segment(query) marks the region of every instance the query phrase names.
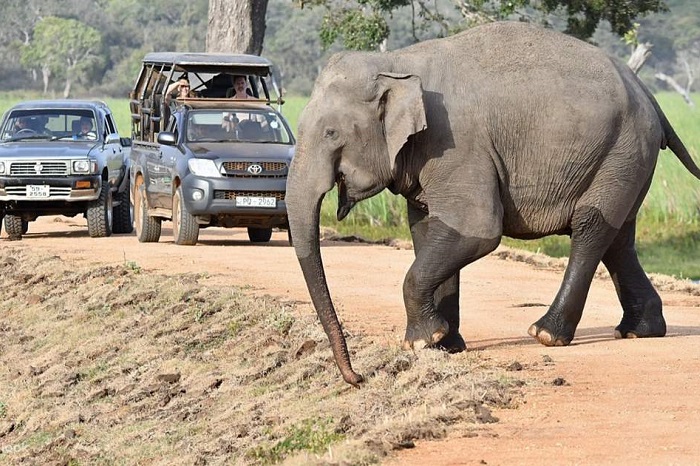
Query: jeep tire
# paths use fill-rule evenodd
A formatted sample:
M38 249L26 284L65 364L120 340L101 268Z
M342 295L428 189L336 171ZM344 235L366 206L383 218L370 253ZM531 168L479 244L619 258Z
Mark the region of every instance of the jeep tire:
M265 243L270 241L272 234L272 228L260 228L248 227L248 232L249 240L253 243Z
M178 187L173 197L172 218L174 243L180 245L196 245L200 229L195 217L188 212L186 207L183 202L183 197L182 188Z
M148 208L146 203L145 188L141 179L139 179L134 190L134 218L136 233L138 240L143 243L152 242L158 242L161 235L161 225L162 219L158 217L152 217L148 215Z
M108 183L103 179L98 199L89 202L86 214L88 230L89 235L94 238L111 236L113 225L113 206L111 189Z

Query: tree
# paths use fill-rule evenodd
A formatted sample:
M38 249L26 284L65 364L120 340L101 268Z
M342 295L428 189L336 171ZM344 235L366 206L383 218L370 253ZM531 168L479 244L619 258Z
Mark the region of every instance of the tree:
M262 52L265 33L265 17L269 0L209 0L209 26L207 30L206 51L211 52L242 53L260 55Z
M62 76L65 81L63 96L67 98L70 94L72 84L75 80L79 80L94 66L100 62L101 37L98 31L77 20L52 17L46 17L38 22L34 29L31 41L22 51L21 56L22 63L26 66L33 66L41 69L44 79L44 93L47 93L50 77L54 75Z
M440 10L437 0L298 0L301 6L322 7L327 10L322 28L320 32L323 43L327 46L340 38L346 48L370 50L375 48L390 35L385 17L400 8L410 6L417 20L440 23L445 31L444 35L480 23L504 19L516 19L540 22L549 27L559 18L563 18L566 25L562 29L566 33L585 40L591 38L601 20L609 22L613 31L621 37L632 28L635 19L648 13L668 10L663 0L611 0L607 1L593 0L453 0L462 15L464 24L451 24Z

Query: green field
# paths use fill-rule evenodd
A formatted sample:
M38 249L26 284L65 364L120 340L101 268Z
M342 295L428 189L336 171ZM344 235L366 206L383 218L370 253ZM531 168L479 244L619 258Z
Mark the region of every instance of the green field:
M690 175L670 151L663 151L660 156L652 186L640 212L638 226L638 251L642 262L648 272L662 273L696 280L700 279L700 192L700 182ZM392 237L409 238L405 209L405 200L386 191L357 205L347 219L342 222L335 221L336 200L334 191L325 198L322 210L322 224L337 230L342 234L353 234L374 240ZM663 109L695 159L700 165L700 112L695 111L684 103L680 95L673 93L660 93L657 98ZM503 240L507 245L558 257L568 255L569 241L567 237L550 237L534 241ZM130 136L130 114L127 99L102 98L113 110L121 136ZM287 97L283 111L295 131L298 117L308 99L304 97ZM16 102L27 97L16 94L0 94L0 111L4 111ZM696 101L700 102L700 95L695 95Z

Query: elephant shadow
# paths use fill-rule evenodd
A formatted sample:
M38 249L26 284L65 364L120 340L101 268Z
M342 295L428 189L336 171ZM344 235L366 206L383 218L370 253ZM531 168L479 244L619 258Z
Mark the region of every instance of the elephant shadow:
M467 340L467 348L470 350L482 350L494 348L513 346L543 346L536 340L527 334L525 336L476 340ZM614 326L579 328L576 332L575 337L570 346L586 345L609 341L615 341L614 334ZM700 336L700 326L668 326L665 338L673 338L693 336ZM622 338L621 342L626 341Z

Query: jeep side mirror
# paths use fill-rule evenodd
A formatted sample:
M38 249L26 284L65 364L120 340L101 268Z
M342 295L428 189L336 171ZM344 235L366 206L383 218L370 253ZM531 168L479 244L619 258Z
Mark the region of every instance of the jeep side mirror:
M157 137L157 142L164 145L176 145L177 141L177 139L174 133L170 132L160 132Z

